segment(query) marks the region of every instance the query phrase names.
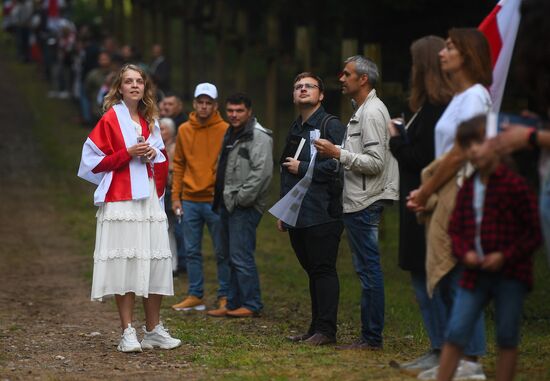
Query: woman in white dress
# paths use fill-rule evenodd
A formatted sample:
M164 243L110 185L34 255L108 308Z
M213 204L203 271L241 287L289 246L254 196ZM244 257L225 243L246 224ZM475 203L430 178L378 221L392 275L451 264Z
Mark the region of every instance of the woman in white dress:
M170 336L160 321L160 308L163 295L173 295L171 256L168 239L166 214L159 198L163 196L166 182L166 158L161 151L164 147L156 119L157 113L151 82L144 71L137 66L129 64L123 66L113 82L103 104L105 113L88 137L84 145L79 171L79 176L98 185L94 195L94 204L98 206L93 278L91 298L97 300L114 295L119 312L123 333L117 349L123 352L137 352L155 347L170 349L180 346L181 341ZM132 326L135 296L142 296L146 322L143 341L139 342L135 330Z

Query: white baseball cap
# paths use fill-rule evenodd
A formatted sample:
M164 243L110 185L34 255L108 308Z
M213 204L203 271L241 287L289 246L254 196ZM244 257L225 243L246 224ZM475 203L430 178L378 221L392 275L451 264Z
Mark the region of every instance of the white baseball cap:
M210 83L201 83L197 85L194 93L194 97L197 98L201 95L206 95L210 97L215 100L218 96L218 94L216 86Z

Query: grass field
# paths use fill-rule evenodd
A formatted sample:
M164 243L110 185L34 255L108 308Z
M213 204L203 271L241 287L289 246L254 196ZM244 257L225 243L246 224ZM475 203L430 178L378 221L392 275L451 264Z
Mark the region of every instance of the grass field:
M181 355L181 363L197 370L198 378L237 380L336 379L343 380L410 379L388 366L390 360L402 361L417 356L426 350L429 344L424 331L407 273L397 268L397 207L391 207L385 211L380 234L386 298L386 322L384 338L384 350L379 352L338 352L329 347L311 348L286 342L283 336L307 329L310 309L306 275L300 267L290 247L287 235L276 232L274 218L266 213L258 229L257 259L265 308L261 318L247 319L212 319L201 313L183 313L172 311L169 306L182 299L187 288L185 276L175 280L176 296L165 299L162 313L167 326L187 345L193 348L190 355ZM35 138L48 161L49 175L57 190L51 200L64 211L67 234L75 235L82 243L80 252L75 254L88 256L91 269L95 227L95 209L92 204L93 187L76 177L82 144L88 131L74 123L77 106L68 101L50 100L45 97L47 89L39 77L34 67L11 64L10 68L20 84L20 91L26 95L35 121L34 126L14 126L14 128L32 128ZM550 379L550 274L542 253L537 253L535 289L528 298L525 309L522 341L518 380L539 380ZM355 340L360 328L359 309L359 283L352 266L349 247L344 236L339 252L338 269L341 286L338 325L338 342L345 343ZM215 264L208 236L204 238L203 252L205 257L206 300L209 307L214 307L216 293ZM489 307L486 316L488 331L488 355L482 360L488 375L493 377L495 354L492 311ZM278 179L274 179L272 186L272 202L276 201ZM82 275L90 280L90 273Z

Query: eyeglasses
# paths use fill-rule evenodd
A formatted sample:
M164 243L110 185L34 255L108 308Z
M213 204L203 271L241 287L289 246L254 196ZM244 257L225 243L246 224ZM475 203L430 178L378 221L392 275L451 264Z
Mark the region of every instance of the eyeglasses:
M309 83L305 83L303 84L298 84L294 86L294 90L297 91L301 90L303 88L309 90L316 88L319 88L319 86L314 84Z

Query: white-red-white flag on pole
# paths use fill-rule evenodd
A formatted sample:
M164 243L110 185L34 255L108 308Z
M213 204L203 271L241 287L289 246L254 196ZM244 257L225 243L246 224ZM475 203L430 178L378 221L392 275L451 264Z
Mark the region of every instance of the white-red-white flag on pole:
M500 108L504 91L509 67L513 51L520 20L520 11L519 11L521 0L500 0L493 10L480 24L479 29L486 37L489 43L491 50L493 69L493 82L490 88L490 92L493 103L492 111L498 113Z

